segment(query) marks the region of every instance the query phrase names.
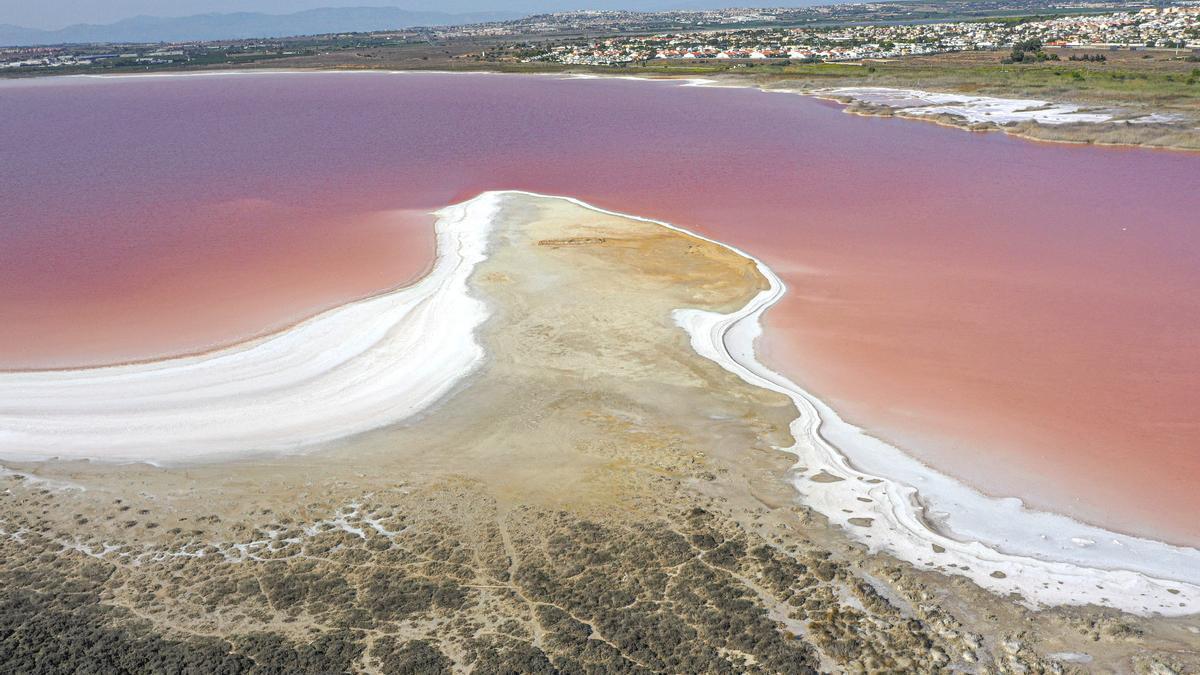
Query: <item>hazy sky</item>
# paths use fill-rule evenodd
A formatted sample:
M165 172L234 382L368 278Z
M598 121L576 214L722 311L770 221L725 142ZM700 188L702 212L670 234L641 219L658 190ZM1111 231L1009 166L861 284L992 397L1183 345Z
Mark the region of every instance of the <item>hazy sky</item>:
M320 7L357 6L394 6L406 9L449 12L496 11L535 12L568 9L647 9L688 8L757 5L795 5L824 4L818 0L773 0L768 2L740 0L177 0L0 0L0 24L13 24L33 28L53 29L76 23L108 23L135 15L180 16L213 12L254 11L272 13L287 13Z

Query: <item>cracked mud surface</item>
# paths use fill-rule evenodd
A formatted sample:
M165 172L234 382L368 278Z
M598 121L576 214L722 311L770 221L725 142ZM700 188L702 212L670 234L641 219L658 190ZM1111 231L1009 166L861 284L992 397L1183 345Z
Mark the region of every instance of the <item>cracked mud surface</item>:
M0 672L548 672L1072 672L1076 671L1191 672L1200 667L1200 621L1135 618L1093 608L1033 611L957 580L865 553L796 502L787 478L791 459L772 447L785 444L791 410L784 398L748 386L690 351L685 334L670 323L670 310L684 305L727 311L744 303L763 283L751 265L722 248L647 224L599 214L553 200L522 198L507 205L489 258L472 282L495 311L480 336L490 356L482 371L430 414L304 455L175 468L66 462L17 467L0 482Z

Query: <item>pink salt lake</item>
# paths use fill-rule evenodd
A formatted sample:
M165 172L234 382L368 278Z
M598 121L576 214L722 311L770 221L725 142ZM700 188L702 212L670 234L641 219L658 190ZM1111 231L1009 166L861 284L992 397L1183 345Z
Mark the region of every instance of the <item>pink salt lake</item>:
M790 292L771 312L760 348L766 360L854 422L972 485L1115 529L1200 546L1200 156L1200 154L1037 144L995 134L970 134L918 122L845 116L839 106L793 95L643 82L479 75L310 73L99 79L60 78L0 84L0 369L56 368L140 360L203 350L278 329L314 312L412 281L428 269L434 255L430 211L489 189L512 188L573 196L605 208L668 221L752 252L780 274Z

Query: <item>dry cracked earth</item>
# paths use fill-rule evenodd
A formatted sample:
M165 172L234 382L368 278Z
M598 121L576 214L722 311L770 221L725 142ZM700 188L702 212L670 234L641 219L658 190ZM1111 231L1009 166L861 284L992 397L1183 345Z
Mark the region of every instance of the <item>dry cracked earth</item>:
M716 246L644 223L590 212L564 202L530 197L506 201L490 259L477 270L472 286L494 309L480 337L490 353L487 365L437 408L416 420L293 457L252 457L224 464L171 467L74 462L12 465L0 492L0 671L15 673L88 672L275 673L470 673L1195 672L1200 666L1200 628L1195 620L1142 619L1097 608L1032 610L956 579L867 553L797 502L789 482L790 458L773 448L786 442L787 401L747 385L693 354L668 312L692 305L725 312L744 303L764 282L746 261Z

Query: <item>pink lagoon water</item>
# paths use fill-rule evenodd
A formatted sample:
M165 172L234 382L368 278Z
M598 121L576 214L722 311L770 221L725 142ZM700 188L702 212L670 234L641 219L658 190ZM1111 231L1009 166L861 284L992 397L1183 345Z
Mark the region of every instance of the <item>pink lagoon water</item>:
M992 494L1011 495L1106 526L1190 545L1200 544L1200 154L1036 144L994 134L970 134L922 123L844 115L838 106L793 95L641 82L513 76L359 73L226 75L168 78L60 79L0 84L0 369L87 366L201 350L279 328L311 313L418 278L434 257L430 211L489 189L513 188L575 196L605 208L666 220L743 248L769 263L790 286L786 299L771 311L762 348L766 359L853 422Z

